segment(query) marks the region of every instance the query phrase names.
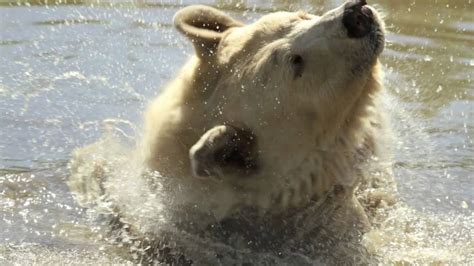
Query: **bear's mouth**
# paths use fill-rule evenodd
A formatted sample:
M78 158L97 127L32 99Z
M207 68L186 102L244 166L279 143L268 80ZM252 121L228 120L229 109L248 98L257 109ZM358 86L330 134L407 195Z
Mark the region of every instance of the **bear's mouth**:
M344 7L343 19L342 20L344 26L347 30L347 34L349 38L362 38L366 36L373 30L375 23L374 15L371 9L367 5L366 0L354 0L346 3Z

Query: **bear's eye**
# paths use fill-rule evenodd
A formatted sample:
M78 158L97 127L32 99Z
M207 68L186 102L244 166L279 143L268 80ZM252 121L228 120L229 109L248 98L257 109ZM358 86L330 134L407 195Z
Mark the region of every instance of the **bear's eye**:
M304 61L301 55L293 55L290 60L291 62L294 73L294 79L302 77L303 72L304 68Z

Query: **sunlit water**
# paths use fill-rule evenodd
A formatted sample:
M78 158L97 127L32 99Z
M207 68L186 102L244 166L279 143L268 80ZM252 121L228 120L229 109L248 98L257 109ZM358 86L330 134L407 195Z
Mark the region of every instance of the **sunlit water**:
M86 5L15 6L3 5L0 10L0 263L124 263L137 260L136 255L124 256L117 246L104 240L101 221L75 202L66 184L70 171L68 164L75 149L94 142L106 135L113 135L122 141L108 146L110 153L133 145L140 135L142 113L148 103L192 53L190 44L171 27L172 16L181 7L191 2L164 4L160 4ZM400 206L391 211L382 225L365 236L364 244L368 250L377 254L382 262L474 263L474 117L474 86L472 81L474 70L474 4L469 1L378 1L379 7L385 11L389 30L388 43L382 58L386 71L386 87L394 99L389 104L396 135L394 170L399 192ZM302 9L317 12L339 5L341 1L253 1L228 3L208 1L203 3L219 6L243 21L251 21L265 13L275 10L295 10ZM288 263L292 261L283 259L279 263Z

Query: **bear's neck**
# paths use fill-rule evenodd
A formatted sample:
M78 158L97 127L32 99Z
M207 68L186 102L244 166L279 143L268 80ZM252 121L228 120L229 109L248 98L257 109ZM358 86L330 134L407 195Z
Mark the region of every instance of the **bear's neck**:
M332 149L333 145L338 145L342 142L351 144L349 149L356 149L365 142L367 135L371 133L371 128L380 122L378 119L379 114L375 113L380 104L380 93L383 87L380 79L381 73L378 62L372 69L366 80L357 91L359 92L357 96L352 94L344 96L348 99L344 103L344 108L336 109L333 110L334 114L328 116L330 121L324 121L326 125L331 125L327 130L320 132L317 137L317 142L319 147L324 150ZM353 101L351 97L356 99Z
M360 182L363 168L371 160L372 156L377 156L376 151L378 150L376 137L380 137L381 127L383 127L382 114L376 113L380 110L380 93L383 88L379 79L381 76L378 63L369 76L366 83L363 87L360 95L356 101L346 110L346 114L333 129L318 136L316 148L321 167L323 178L331 179L337 184L353 188ZM324 173L327 169L340 169L336 172ZM324 183L332 183L328 181Z

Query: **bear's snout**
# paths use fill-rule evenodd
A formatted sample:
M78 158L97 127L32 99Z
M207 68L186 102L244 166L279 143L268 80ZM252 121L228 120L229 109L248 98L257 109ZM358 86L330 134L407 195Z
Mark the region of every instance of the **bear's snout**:
M347 3L344 8L343 20L343 26L347 29L349 38L361 38L366 36L371 30L374 23L374 16L371 10L367 5L367 2L364 0L355 0Z

